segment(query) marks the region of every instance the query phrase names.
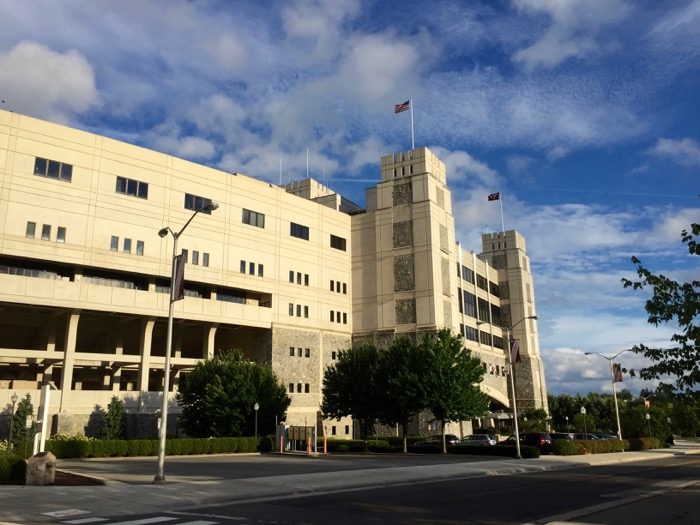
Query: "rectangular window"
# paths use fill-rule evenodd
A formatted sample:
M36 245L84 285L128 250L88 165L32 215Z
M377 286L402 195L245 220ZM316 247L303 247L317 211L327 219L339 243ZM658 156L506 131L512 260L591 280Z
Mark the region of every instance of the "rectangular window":
M302 357L302 352L303 352L302 348L297 348L297 355L298 357Z
M294 314L294 305L293 303L289 303L289 316L293 316Z
M343 294L347 294L347 283L343 283L342 286L342 292Z
M305 356L306 358L310 358L310 348L305 348Z
M242 222L249 225L254 226L261 228L265 228L265 216L264 214L246 209L242 209Z
M293 284L294 282L294 278L295 272L292 270L290 270L289 273L289 282Z
M141 256L145 255L144 254L144 241L140 240L137 240L136 253L136 255Z
M296 356L295 355L295 349L294 347L290 347L290 350L289 355L292 357Z
M33 239L35 236L36 226L36 222L28 222L27 221L25 237Z
M335 249L341 250L342 251L346 251L346 239L331 234L330 237L330 246Z
M59 226L57 230L57 235L56 242L59 243L65 243L66 229L65 227L61 227Z
M468 292L464 291L463 293L464 297L464 313L469 316L476 318L476 296Z
M302 392L302 385L301 383L297 383L297 392L300 393Z
M330 291L334 292L335 291L334 288L335 281L334 280L330 280Z
M340 311L336 311L336 321L337 323L341 323L341 313Z
M473 284L475 279L474 278L474 272L470 269L465 266L462 266L462 279L468 282Z
M72 178L72 165L63 163L56 161L36 157L35 160L34 175L61 180L67 182L71 182Z
M294 383L289 383L288 387L289 393L294 393Z
M193 265L198 265L199 263L199 252L195 250L193 250L192 254L191 261Z
M309 307L305 305L304 308L304 318L308 318L309 316Z
M480 330L479 335L480 343L486 345L491 346L491 334L488 333Z
M477 284L478 287L486 291L488 291L488 282L486 278L482 276L477 274L476 278Z
M240 262L240 273L246 274L246 261L242 260Z
M496 297L500 297L500 294L499 285L493 282L489 282L490 293Z
M296 315L297 317L301 317L301 305L296 305Z
M128 238L125 238L123 241L123 252L126 253L131 253L131 250L132 240Z
M330 321L333 322L335 321L335 313L332 309L330 312Z
M336 351L332 351L332 356L331 354L332 360L336 360L337 358L337 353Z
M304 385L305 389L305 393L309 393L310 391L310 384L307 383Z
M343 324L347 324L347 313L344 312L342 315L343 315Z
M339 294L341 290L341 283L338 281L336 281L336 290Z
M290 235L294 237L306 240L309 240L309 227L297 224L292 222L290 225Z
M296 283L300 285L301 285L302 279L302 274L299 272L297 272L296 275Z
M258 264L258 275L259 277L263 277L264 275L264 268L263 264Z
M116 181L116 192L119 193L139 197L147 200L148 192L148 183L143 182L123 177L117 176Z
M309 286L309 276L308 274L304 274L304 284L305 286Z
M189 255L189 251L186 249L182 249L181 253L182 257L183 258L185 262L187 262Z
M211 214L211 210L206 208L211 205L212 201L209 199L194 195L190 194L185 194L184 208L189 210L200 211L206 214Z
M478 301L478 315L479 315L478 319L482 321L491 322L490 317L490 311L489 304L486 300L479 298Z
M209 253L205 252L203 254L203 259L202 263L204 267L209 267Z
M350 432L349 429L349 425L345 425L345 433L347 436Z
M44 224L43 226L42 224L42 230L41 239L44 240L50 240L51 234L51 225Z
M119 240L119 236L111 236L110 247L110 251L118 251Z
M332 435L336 435L337 431L336 432L336 427L334 424L331 428L331 431Z
M465 330L465 337L469 340L473 341L477 341L478 337L477 334L477 330L474 328L466 325Z
M249 275L255 275L255 263L253 262L249 262L249 272L248 270Z

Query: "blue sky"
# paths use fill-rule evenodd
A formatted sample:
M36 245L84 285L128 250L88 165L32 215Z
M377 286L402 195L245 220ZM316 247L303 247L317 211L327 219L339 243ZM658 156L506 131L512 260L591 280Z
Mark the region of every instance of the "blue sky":
M700 171L700 0L537 0L396 2L384 0L177 1L0 0L0 96L3 108L74 126L216 167L279 182L281 157L283 180L306 176L306 152L309 148L310 174L363 206L365 189L378 179L378 160L383 154L410 149L410 114L393 114L393 104L413 99L416 146L430 146L446 162L459 238L464 246L479 251L481 233L500 229L500 206L486 201L487 193L502 192L506 229L516 228L526 236L535 281L541 345L550 393L611 391L606 360L582 355L588 351L612 354L639 342L668 346L673 327L649 327L643 311L643 294L622 289L619 278L635 276L629 258L636 254L651 268L681 280L697 279L700 267L682 248L679 231L700 218L698 175ZM626 353L620 360L627 367L640 366L640 357ZM647 384L627 378L623 386L635 392Z

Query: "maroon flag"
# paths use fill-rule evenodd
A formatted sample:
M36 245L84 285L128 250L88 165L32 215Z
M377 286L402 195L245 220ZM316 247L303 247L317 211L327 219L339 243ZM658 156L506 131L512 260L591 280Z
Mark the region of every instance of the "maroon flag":
M510 342L510 359L511 363L516 363L521 362L520 356L519 345L519 341L511 337Z
M623 376L622 372L621 365L617 364L613 364L613 374L614 382L623 382Z
M495 201L500 199L500 192L496 192L498 193L493 193L488 195L488 201Z
M406 111L410 109L410 99L405 102L400 104L395 104L395 108L394 110L395 114L398 113Z
M184 272L186 259L182 254L175 257L173 262L174 266L174 281L171 285L171 302L175 302L184 298Z

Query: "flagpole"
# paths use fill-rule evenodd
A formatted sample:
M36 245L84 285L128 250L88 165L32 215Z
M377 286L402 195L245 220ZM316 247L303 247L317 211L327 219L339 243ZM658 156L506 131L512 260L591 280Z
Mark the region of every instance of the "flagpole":
M415 149L414 130L414 125L413 104L412 99L413 98L409 99L409 103L411 118L411 128L412 150Z
M499 195L499 200L501 215L502 227L502 231L505 236L504 216L503 213L503 204L502 206L503 199L501 195Z

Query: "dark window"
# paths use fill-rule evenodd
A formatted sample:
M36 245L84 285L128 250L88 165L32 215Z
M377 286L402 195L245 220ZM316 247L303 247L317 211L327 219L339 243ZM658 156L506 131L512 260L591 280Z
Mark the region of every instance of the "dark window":
M297 272L296 275L296 283L300 285L301 285L302 281L302 276L301 272Z
M501 321L501 309L499 306L491 304L491 323L497 326L502 326Z
M482 289L488 291L488 282L486 278L482 276L477 274L476 278L477 286Z
M305 393L309 393L310 391L310 384L307 383L303 386L305 386Z
M289 383L288 387L289 389L289 393L294 393L294 383Z
M259 277L263 277L264 275L264 268L263 264L258 264L258 275Z
M308 318L309 316L309 307L305 305L304 308L304 318Z
M297 385L297 392L300 393L302 392L302 385L303 384L299 383Z
M337 358L337 353L336 351L332 351L332 360L336 360Z
M297 348L297 355L298 357L302 357L302 348Z
M463 293L464 299L464 313L469 316L476 318L476 296L468 292L464 291Z
M242 209L242 223L262 228L266 227L265 226L265 216L264 214L253 211L246 209Z
M66 228L64 227L58 227L57 230L57 235L56 242L61 243L65 243Z
M235 291L225 292L218 290L216 297L218 301L228 302L242 304L246 304L246 293L243 291Z
M144 254L144 241L140 240L138 240L137 243L136 251L136 255L141 256L145 255Z
M117 176L116 181L116 192L128 195L135 196L142 198L147 199L148 195L148 183L143 182L123 177Z
M331 247L342 251L346 251L346 239L334 235L330 235L330 245Z
M293 316L294 314L294 305L293 303L289 303L289 316Z
M490 322L490 311L488 302L486 300L479 298L478 301L478 315L479 315L478 319L486 322Z
M343 314L343 324L347 324L347 313L343 313L342 316Z
M206 198L190 194L185 194L185 201L184 205L185 209L188 209L196 211L198 210L206 214L211 214L211 209L203 209L211 205L212 201Z
M308 274L304 274L304 284L305 286L309 286L309 276Z
M336 426L333 426L331 427L332 435L336 435Z
M476 329L472 327L466 326L465 329L465 335L466 339L473 341L477 341L478 337Z
M195 250L193 250L191 259L191 263L194 265L198 265L199 263L199 252Z
M292 222L290 225L290 234L291 236L306 240L309 240L309 227L297 224Z
M36 227L36 223L34 222L27 222L26 230L25 234L27 238L32 238L32 240L35 236Z
M72 165L63 163L56 161L36 157L35 160L34 175L61 180L67 182L71 182L72 178Z
M305 348L305 356L306 358L310 358L310 348Z
M349 425L345 425L345 433L347 436L350 432L349 429Z
M334 280L330 280L330 291L335 291L334 288L335 281Z
M342 292L343 294L347 294L347 287L346 283L343 283L342 288Z
M296 305L296 315L297 317L301 317L301 305Z
M246 274L246 261L242 260L240 262L240 273Z
M479 335L480 343L486 345L491 346L491 334L488 333L480 330Z
M289 281L290 283L294 283L294 278L295 272L291 270L289 272Z
M288 354L292 357L296 356L295 355L295 349L294 347L290 347L290 354Z
M112 251L118 251L119 240L119 236L111 236L110 249Z
M202 264L204 267L208 267L209 265L209 253L205 252L203 254L203 259Z
M500 297L499 285L493 282L489 282L490 293L496 297Z
M43 226L42 224L42 230L41 239L44 240L50 240L51 234L51 225L44 224Z
M255 263L253 262L249 262L249 269L248 273L251 275L254 275L255 273Z
M503 349L503 338L493 335L495 336L492 337L493 341L493 346L497 348Z
M330 321L333 322L335 321L335 313L332 309L330 312Z
M125 238L123 242L123 252L127 253L131 253L131 250L132 240L128 238Z
M473 284L474 282L474 272L470 269L465 266L462 266L462 279L468 282Z

